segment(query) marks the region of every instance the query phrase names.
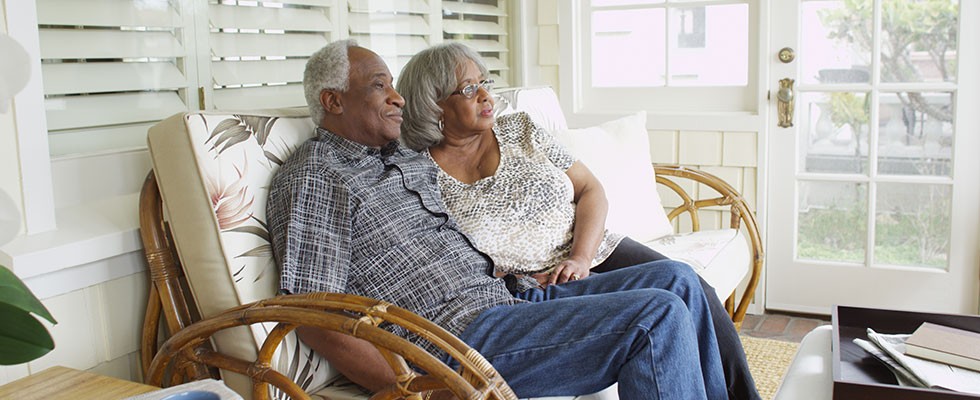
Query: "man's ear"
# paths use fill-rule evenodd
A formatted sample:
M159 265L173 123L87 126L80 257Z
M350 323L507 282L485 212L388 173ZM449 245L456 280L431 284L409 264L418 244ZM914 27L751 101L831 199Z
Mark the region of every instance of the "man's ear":
M320 92L320 103L325 111L332 114L343 114L343 104L340 93L334 90L327 89Z

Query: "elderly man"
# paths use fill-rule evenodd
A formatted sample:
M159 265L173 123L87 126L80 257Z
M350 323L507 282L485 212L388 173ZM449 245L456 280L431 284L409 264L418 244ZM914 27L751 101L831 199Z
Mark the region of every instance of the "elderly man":
M436 183L436 168L428 159L398 144L404 99L393 89L391 73L380 56L350 41L338 41L318 51L308 61L304 79L307 102L318 128L315 136L295 151L273 179L268 206L269 226L281 272L281 289L289 294L322 291L349 293L386 300L431 320L456 335L485 356L520 397L593 394L617 381L622 399L722 399L727 397L719 357L699 355L697 335L692 319L711 317L695 273L675 278L669 290L633 288L649 286L650 274L609 273L566 283L569 296L536 303L515 299L502 279L492 276L493 264L469 242L443 208ZM369 376L377 358L355 340L330 333L304 330L300 336L348 376ZM406 336L439 357L445 356L417 337Z

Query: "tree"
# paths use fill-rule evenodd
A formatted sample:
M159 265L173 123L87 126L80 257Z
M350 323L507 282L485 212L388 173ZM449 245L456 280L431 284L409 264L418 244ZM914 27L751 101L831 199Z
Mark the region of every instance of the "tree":
M936 67L943 81L949 81L956 75L956 59L948 57L951 52L955 52L958 41L958 2L954 0L894 0L881 2L882 23L881 54L881 77L884 82L916 82L924 80L913 61L912 53L927 54ZM869 0L843 0L843 6L835 9L825 9L819 14L823 25L831 29L830 38L849 43L870 54L873 48L873 2ZM952 107L929 104L919 92L896 93L902 104L937 120L946 122L953 121Z

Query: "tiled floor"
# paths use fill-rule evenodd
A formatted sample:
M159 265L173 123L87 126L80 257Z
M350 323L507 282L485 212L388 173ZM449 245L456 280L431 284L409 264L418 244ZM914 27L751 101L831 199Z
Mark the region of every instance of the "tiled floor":
M804 335L816 327L822 325L830 324L830 316L797 315L776 313L769 313L761 315L748 314L743 321L740 333L746 336L796 342L800 342Z

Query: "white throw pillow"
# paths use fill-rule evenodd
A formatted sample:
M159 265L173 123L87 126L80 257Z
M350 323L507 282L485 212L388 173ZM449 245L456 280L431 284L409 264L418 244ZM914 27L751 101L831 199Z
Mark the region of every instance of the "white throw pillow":
M649 152L649 140L646 128L646 112L642 111L635 114L588 128L559 130L555 132L557 139L575 156L587 166L603 185L609 204L606 226L610 231L625 234L642 243L674 233L669 222L656 189L655 175Z

